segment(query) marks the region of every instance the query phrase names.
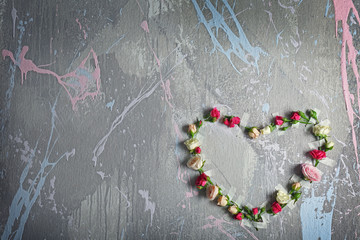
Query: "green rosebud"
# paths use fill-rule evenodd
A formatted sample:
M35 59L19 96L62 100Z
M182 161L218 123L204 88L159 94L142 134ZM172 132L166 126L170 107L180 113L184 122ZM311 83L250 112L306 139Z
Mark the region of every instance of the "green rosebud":
M317 115L316 111L315 111L311 109L310 112L310 116L316 120L317 120Z

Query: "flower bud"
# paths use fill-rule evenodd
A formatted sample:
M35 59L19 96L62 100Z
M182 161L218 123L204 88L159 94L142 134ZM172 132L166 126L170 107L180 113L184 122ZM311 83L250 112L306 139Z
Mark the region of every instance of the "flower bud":
M233 205L229 207L228 210L231 214L237 214L238 212L238 208L234 205Z
M334 147L334 142L330 141L331 142L326 142L325 147L328 149Z
M292 190L296 191L300 190L301 186L302 185L298 182L294 183L292 185Z
M228 200L226 196L220 196L217 200L217 205L220 206L224 207L225 206L228 204Z
M219 190L218 186L213 185L209 185L206 189L206 195L208 198L208 199L212 201L213 200L216 198L219 192Z
M272 132L270 126L267 126L260 130L261 132L261 134L266 135L271 133Z
M188 149L188 150L192 150L195 149L195 148L200 146L200 142L195 138L192 138L188 140L184 142L184 143Z
M197 130L196 125L194 124L190 124L188 128L188 133L193 134L195 134Z
M285 204L289 202L290 198L290 195L280 190L277 193L276 201L281 204Z
M249 136L254 139L258 137L259 137L260 133L258 129L255 127L254 127L250 129L248 133Z
M203 162L202 158L198 155L197 155L193 157L187 162L187 166L192 169L197 170L198 170L202 167L203 163Z
M252 212L254 216L258 214L259 210L258 208L254 208L253 207Z

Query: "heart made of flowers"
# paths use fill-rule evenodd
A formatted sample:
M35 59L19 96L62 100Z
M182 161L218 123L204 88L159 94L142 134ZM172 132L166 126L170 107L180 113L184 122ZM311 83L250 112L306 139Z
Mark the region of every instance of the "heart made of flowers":
M224 193L219 185L214 183L208 175L203 170L206 161L203 159L201 143L197 137L199 131L205 122L213 123L218 121L221 117L220 111L216 108L213 108L208 115L205 116L203 120L198 120L194 123L188 126L188 133L191 138L184 142L192 157L187 161L187 166L192 169L198 171L199 175L196 180L195 184L198 189L206 189L206 196L211 200L217 199L217 205L223 207L227 207L230 214L237 220L242 220L252 224L256 229L265 227L268 220L268 215L275 215L282 211L287 206L293 206L298 201L302 194L301 190L303 186L316 182L321 181L321 172L317 167L320 161L325 162L327 158L326 152L333 149L335 143L330 141L328 135L331 129L328 121L319 122L316 110L310 110L305 113L300 111L292 112L290 118L280 116L276 116L273 123L262 128L254 127L245 127L245 130L250 138L255 139L263 135L269 134L276 130L285 131L290 127L302 124L312 127L312 133L317 140L318 148L308 152L313 159L313 163L305 163L301 164L301 170L303 175L303 179L293 176L289 185L291 188L287 190L283 187L277 187L276 200L268 207L264 204L259 207L250 207L245 205L239 206L229 195ZM240 118L236 116L230 116L226 115L222 117L222 123L231 128L240 127Z

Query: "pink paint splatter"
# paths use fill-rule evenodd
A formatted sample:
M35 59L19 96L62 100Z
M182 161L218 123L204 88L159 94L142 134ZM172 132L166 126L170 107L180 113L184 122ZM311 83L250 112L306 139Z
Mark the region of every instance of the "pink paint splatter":
M351 9L357 20L360 24L360 20L358 12L354 6L352 0L333 0L335 12L336 36L338 32L338 22L341 21L343 33L342 34L341 64L341 71L342 83L345 101L348 117L351 125L353 145L355 150L359 180L360 182L360 170L359 159L357 149L357 138L355 130L354 115L358 117L355 112L352 105L354 104L354 95L350 92L349 87L347 71L346 67L347 61L351 65L354 75L356 79L357 87L357 103L360 112L360 95L359 97L360 85L359 78L360 78L356 63L357 52L353 44L353 39L347 21ZM348 48L348 52L346 52L346 47Z
M143 30L148 33L149 33L149 31L148 24L146 20L145 20L140 24L142 25L140 25Z
M163 88L165 95L165 99L168 104L172 109L173 107L173 106L169 100L173 98L171 92L170 85L170 81L169 79L167 80L166 81L161 83L161 87Z
M75 19L75 20L78 24L79 25L79 29L82 30L84 38L85 40L87 38L87 34L85 30L85 28L84 30L78 18Z
M2 50L2 54L3 58L8 57L12 60L15 65L18 66L21 72L21 85L25 79L26 80L27 73L33 71L42 74L48 74L54 76L57 80L60 85L63 86L69 97L72 104L73 111L76 111L77 109L76 103L83 100L90 95L93 99L99 94L101 81L100 76L100 69L97 56L92 48L87 56L74 71L61 76L52 71L45 69L38 67L40 66L35 65L33 61L25 58L26 53L28 52L29 48L28 46L24 46L22 49L18 59L16 61L14 58L13 53L8 50ZM85 67L85 64L90 60L90 56L94 61L94 68L91 73L91 67L89 68Z
M211 221L211 223L209 223L203 226L202 229L214 228L214 227L221 231L223 233L229 238L233 240L235 240L235 239L229 232L225 230L222 224L224 223L232 225L233 224L229 222L224 220L223 218L219 219L215 217L212 215L211 215L207 217L207 220Z

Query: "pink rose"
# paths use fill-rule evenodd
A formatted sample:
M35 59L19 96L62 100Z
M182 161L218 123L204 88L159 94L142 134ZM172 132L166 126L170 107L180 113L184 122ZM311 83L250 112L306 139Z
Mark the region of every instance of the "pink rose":
M225 125L229 126L230 122L229 122L228 118L224 118L223 122L224 122Z
M284 123L283 119L284 118L280 116L276 116L275 119L275 125L279 125L280 126Z
M195 184L198 189L201 189L206 185L207 181L207 175L204 173L202 173L196 180Z
M213 200L216 198L219 192L219 190L218 186L213 185L209 185L206 189L206 195L208 198L208 199L212 201Z
M292 120L296 120L296 121L300 120L301 117L300 116L298 113L299 112L293 112L292 116L291 117Z
M311 181L320 181L321 179L321 174L319 170L311 164L307 163L305 163L301 165L301 170L305 178Z
M233 117L231 120L235 125L240 124L240 118L238 117Z
M315 150L317 149L313 150L309 152L312 157L317 160L320 160L326 158L326 152L321 150Z
M210 116L216 119L216 120L220 118L220 112L215 106L215 109L214 107L210 113Z
M258 213L258 208L254 208L252 209L253 215L257 215Z
M242 213L241 212L235 215L235 219L240 220L242 220Z
M201 152L201 148L200 147L196 147L195 149L195 153L200 154Z
M275 201L275 202L272 204L271 209L274 214L278 214L277 213L282 211L282 208L279 203Z

